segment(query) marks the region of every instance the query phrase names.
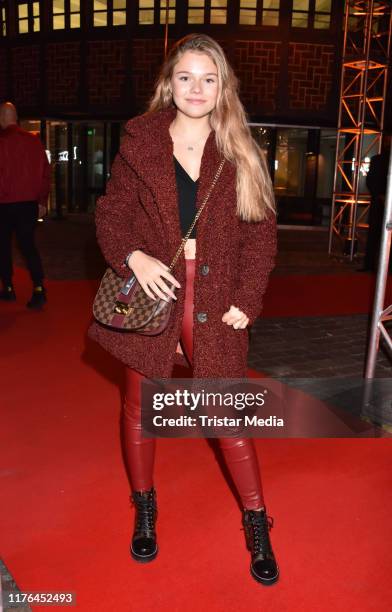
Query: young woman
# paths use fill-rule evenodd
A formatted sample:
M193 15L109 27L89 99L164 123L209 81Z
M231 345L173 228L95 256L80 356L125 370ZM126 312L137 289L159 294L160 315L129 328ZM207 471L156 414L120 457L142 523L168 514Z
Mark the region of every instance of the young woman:
M148 112L129 121L119 153L114 161L106 195L99 200L96 212L97 236L104 255L110 266L125 278L132 271L149 297L175 300L169 324L161 334L154 336L116 332L94 323L89 334L126 365L126 394L123 413L124 452L136 513L130 554L142 563L154 559L158 551L155 526L157 515L156 492L153 483L153 469L156 439L141 436L141 382L144 378L170 378L178 348L192 366L194 378L245 378L247 373L248 328L259 314L276 250L276 227L273 190L263 154L252 139L237 91L237 80L220 46L207 35L191 34L177 42L164 62ZM242 502L243 521L247 544L251 554L251 574L260 584L276 583L279 573L269 537L270 522L266 513L256 453L252 439L223 437L219 445ZM168 267L199 206L208 192L222 159L226 161L220 178L171 275ZM174 283L176 290L170 291L169 283Z

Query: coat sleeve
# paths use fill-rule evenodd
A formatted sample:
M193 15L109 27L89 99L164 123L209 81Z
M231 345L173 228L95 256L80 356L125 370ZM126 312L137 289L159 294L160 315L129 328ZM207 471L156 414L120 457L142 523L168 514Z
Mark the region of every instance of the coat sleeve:
M275 214L270 213L266 220L259 222L249 222L241 221L241 232L240 259L239 263L240 275L238 286L236 291L233 305L236 306L248 316L251 326L262 311L263 297L267 287L270 273L274 266L277 247L277 227Z
M125 160L120 149L112 165L111 176L107 184L106 194L98 199L95 212L96 230L98 243L107 262L121 277L126 278L129 274L129 270L124 262L127 255L132 251L137 249L144 250L145 242L138 226L137 212L138 202L138 180L133 170Z

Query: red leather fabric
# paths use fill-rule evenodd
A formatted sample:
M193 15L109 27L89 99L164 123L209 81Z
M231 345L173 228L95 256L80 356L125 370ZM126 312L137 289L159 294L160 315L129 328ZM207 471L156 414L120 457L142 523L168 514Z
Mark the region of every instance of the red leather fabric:
M143 438L141 434L141 382L145 376L126 366L126 393L125 397L122 422L124 457L131 486L133 491L144 491L150 489L153 485L153 471L155 455L156 439L152 438ZM244 508L251 509L257 509L264 505L263 495L258 462L253 440L246 438L218 438L218 442L224 458ZM193 284L195 273L195 260L186 260L186 291L184 317L182 325L181 342L184 351L191 364L193 356Z

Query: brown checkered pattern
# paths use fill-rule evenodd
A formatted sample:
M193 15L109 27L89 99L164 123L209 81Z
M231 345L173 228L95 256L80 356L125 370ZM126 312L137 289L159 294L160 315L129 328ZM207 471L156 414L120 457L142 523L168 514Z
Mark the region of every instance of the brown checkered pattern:
M111 268L108 268L103 277L93 304L93 314L97 321L102 324L120 330L134 331L146 335L156 335L165 329L172 307L172 301L166 302L161 299L155 301L149 298L137 281L135 283L128 298L119 294L126 281L117 275ZM116 301L128 302L132 309L130 313L126 315L119 314L114 310ZM174 287L172 284L171 288L173 291Z

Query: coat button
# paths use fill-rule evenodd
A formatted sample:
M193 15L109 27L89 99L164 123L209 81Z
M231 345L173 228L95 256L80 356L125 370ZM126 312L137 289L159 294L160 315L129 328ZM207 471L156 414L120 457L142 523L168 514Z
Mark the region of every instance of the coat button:
M206 264L202 264L200 268L201 274L205 276L208 275L209 271L209 266Z
M198 314L197 312L197 318L198 322L199 322L203 323L207 321L207 313L203 312L199 312Z

